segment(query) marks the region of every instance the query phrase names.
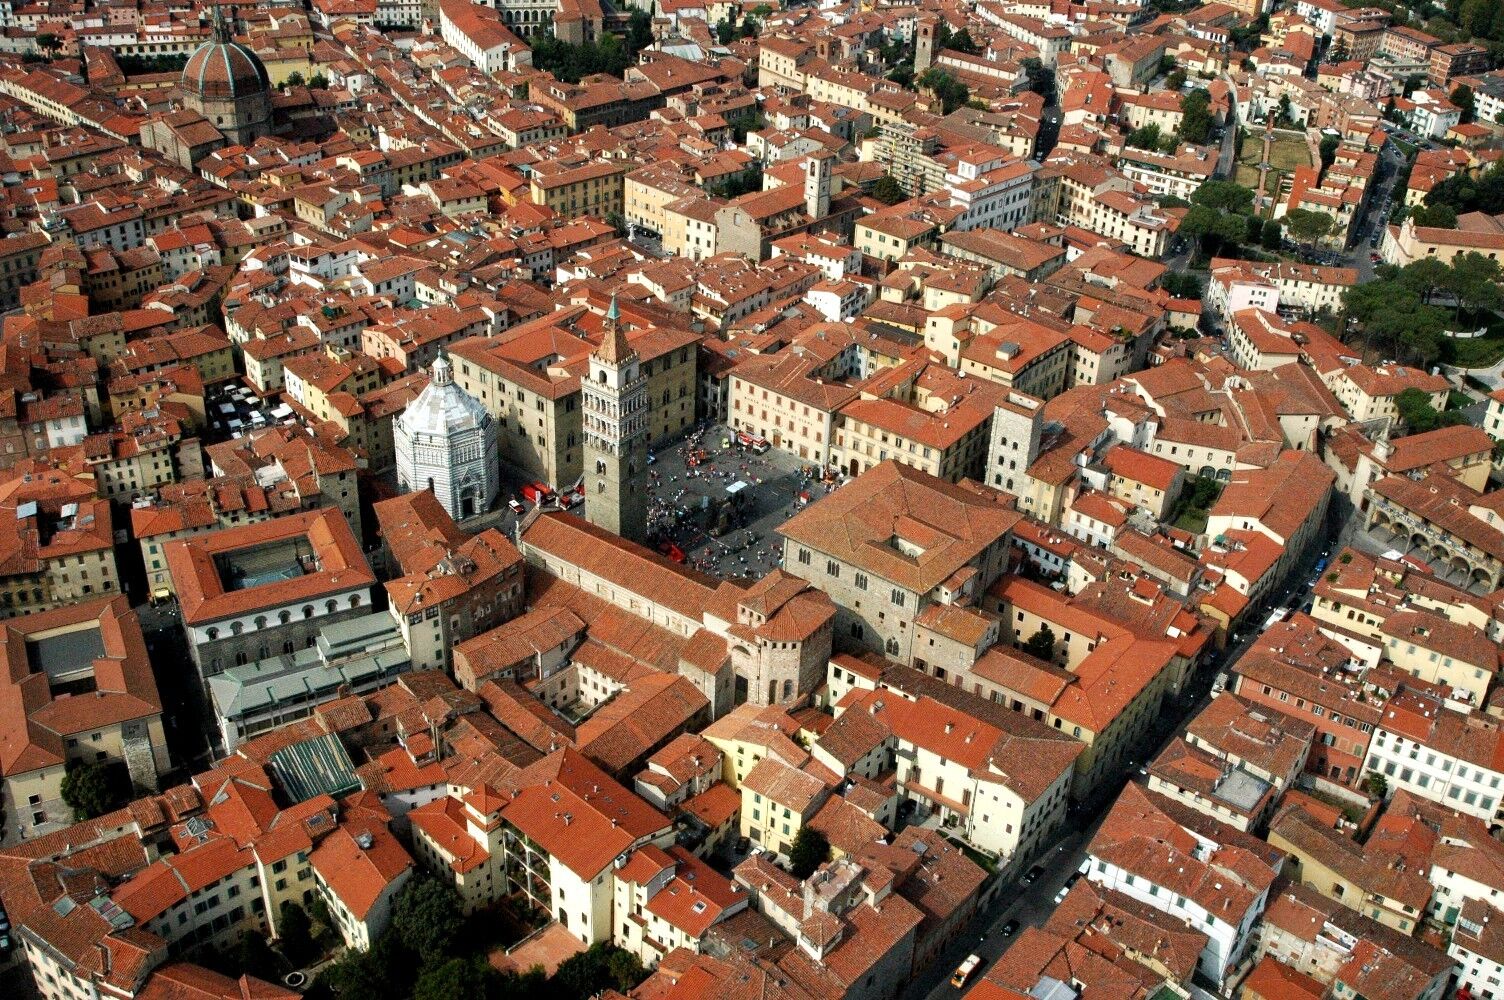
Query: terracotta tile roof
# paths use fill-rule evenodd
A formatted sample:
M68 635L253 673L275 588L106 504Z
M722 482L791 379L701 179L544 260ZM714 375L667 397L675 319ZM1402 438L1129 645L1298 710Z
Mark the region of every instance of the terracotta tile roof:
M503 812L503 818L584 880L591 880L632 844L667 830L670 825L667 818L610 778L602 769L572 749L561 750L525 770L519 778L521 785Z
M311 854L312 866L324 883L356 918L363 921L384 891L413 867L413 860L383 822L347 819L338 829L325 838Z
M881 464L802 511L778 529L785 538L924 596L1008 534L1022 516L1003 503L1004 494L987 494L951 484L890 460Z
M213 533L167 543L164 552L175 586L185 623L196 625L247 614L251 611L318 599L334 593L372 585L376 582L347 521L339 508L328 508L221 530ZM215 563L215 556L255 546L282 542L305 538L311 549L317 568L301 575L240 590L226 590Z
M64 761L66 738L105 726L160 716L161 703L139 623L124 596L75 604L4 622L0 643L0 776L9 777ZM54 695L45 666L33 660L33 642L49 632L82 638L82 645L63 655L89 655L94 689L88 694ZM81 664L69 664L75 671Z
M577 567L583 572L602 578L698 622L719 583L707 576L681 567L655 552L620 538L572 515L551 511L543 514L527 526L520 539L524 552L535 549Z

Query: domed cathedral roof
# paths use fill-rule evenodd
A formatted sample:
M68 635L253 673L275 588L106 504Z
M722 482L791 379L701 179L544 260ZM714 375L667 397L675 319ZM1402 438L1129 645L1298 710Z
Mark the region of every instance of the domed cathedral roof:
M452 435L484 428L492 419L483 404L454 383L450 363L442 353L432 365L430 383L406 408L398 418L404 431L415 437L425 435L447 438Z
M270 81L264 64L250 49L232 40L229 28L217 6L214 13L212 38L193 52L183 70L181 85L185 90L207 99L233 100L271 91Z

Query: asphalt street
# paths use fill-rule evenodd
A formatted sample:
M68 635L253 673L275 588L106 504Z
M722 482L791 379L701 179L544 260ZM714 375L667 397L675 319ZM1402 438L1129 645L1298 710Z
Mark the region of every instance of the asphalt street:
M1334 507L1329 513L1325 537L1332 540L1329 550L1314 545L1263 608L1249 614L1254 626L1244 628L1220 654L1211 654L1191 677L1180 699L1166 705L1148 751L1134 757L1133 768L1106 787L1095 803L1073 810L1067 821L1067 832L1035 862L1044 872L1029 886L1017 881L1031 866L1023 863L1008 873L970 925L921 976L916 977L903 992L901 1000L946 1000L959 994L949 983L950 976L969 954L978 954L985 960L972 983L983 976L1025 928L1044 925L1054 908L1054 897L1079 869L1086 857L1086 850L1110 806L1128 780L1143 780L1136 772L1141 765L1157 756L1211 700L1211 688L1217 674L1231 670L1256 640L1271 609L1298 610L1310 599L1316 562L1363 538L1369 541L1347 508ZM1018 930L1006 937L1001 932L1010 921L1018 921Z

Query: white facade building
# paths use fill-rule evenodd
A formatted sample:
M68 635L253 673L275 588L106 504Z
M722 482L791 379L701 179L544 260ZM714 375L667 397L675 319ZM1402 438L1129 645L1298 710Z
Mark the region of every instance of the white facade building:
M450 363L442 355L433 363L431 384L409 405L393 426L399 490L431 490L452 518L458 521L488 511L497 499L499 483L497 429L493 418L480 402L453 383Z

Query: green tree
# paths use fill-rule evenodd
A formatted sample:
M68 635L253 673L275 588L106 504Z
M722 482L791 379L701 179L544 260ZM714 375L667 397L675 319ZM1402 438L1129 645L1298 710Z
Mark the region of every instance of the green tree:
M1379 798L1387 797L1388 785L1385 775L1377 771L1369 771L1363 781L1363 787L1372 795Z
M617 991L624 994L640 985L647 976L647 972L636 955L624 949L617 948L611 953L606 964L607 972L612 984Z
M1425 200L1428 206L1448 206L1458 214L1476 211L1491 215L1504 212L1504 163L1498 163L1478 175L1471 176L1458 172L1435 186Z
M1262 239L1264 223L1259 217L1252 215L1244 216L1245 231L1242 237L1242 242L1250 246L1256 246L1260 244Z
M1432 406L1428 394L1416 388L1410 388L1403 391L1395 397L1395 404L1401 420L1411 432L1422 433L1436 428L1441 423L1441 414Z
M265 937L258 933L251 932L243 934L237 947L233 961L236 968L242 973L268 982L279 980L283 972L283 963L269 946Z
M36 37L36 45L43 53L54 54L61 49L61 40L58 35L50 32L41 32Z
M1125 137L1125 144L1132 147L1153 151L1158 149L1162 141L1161 129L1158 125L1150 123L1133 130Z
M942 113L948 115L968 102L970 95L969 88L949 72L938 67L931 67L920 76L918 81L921 87L931 92L942 104Z
M872 196L877 200L887 205L892 205L905 200L908 197L896 180L890 174L885 174L875 182L872 191Z
M1193 204L1207 206L1214 209L1237 213L1246 213L1251 209L1255 192L1246 186L1224 180L1211 180L1200 185L1192 195L1191 200Z
M830 858L830 845L823 834L806 824L800 828L790 849L790 871L798 878L802 880L808 877Z
M629 18L626 39L627 48L633 55L652 45L654 40L652 16L648 11L638 8L633 10Z
M1306 243L1316 242L1330 233L1333 227L1333 217L1321 212L1297 208L1286 213L1283 221L1291 236L1297 240Z
M1461 110L1460 122L1469 123L1475 119L1476 105L1474 93L1471 87L1465 84L1459 84L1449 95L1450 102Z
M1457 304L1457 318L1461 320L1461 312L1465 310L1475 314L1492 312L1501 305L1500 281L1501 275L1499 262L1476 252L1468 252L1454 257L1444 285L1453 295Z
M310 79L308 84L310 88L317 89L326 89L330 86L327 76L322 73L317 73Z
M561 963L549 982L550 996L561 993L566 997L584 1000L610 988L624 993L638 985L645 976L640 964L633 956L616 946L601 942Z
M456 958L445 961L430 962L423 967L414 989L413 1000L474 1000L485 996L488 967L473 958Z
M973 40L967 29L963 28L960 32L950 36L946 48L965 54L976 55L981 52L979 45Z
M1182 89L1187 80L1187 75L1183 69L1176 68L1168 76L1166 82L1167 89L1174 91L1178 91Z
M1189 299L1201 299L1203 292L1202 282L1195 274L1187 273L1167 272L1161 280L1161 286L1167 293L1176 298Z
M1344 307L1348 316L1360 324L1369 343L1396 356L1427 364L1439 357L1447 315L1442 310L1423 301L1419 287L1422 281L1419 270L1408 276L1393 269L1382 269L1375 279L1349 288L1344 297ZM1421 423L1436 426L1422 415Z
M1052 629L1047 625L1043 625L1023 644L1022 651L1039 659L1052 662L1055 654L1056 637Z
M1400 286L1418 295L1423 303L1429 304L1436 292L1446 289L1452 275L1452 270L1447 264L1433 257L1425 257L1402 269L1396 279Z
M1027 89L1043 96L1047 96L1054 92L1054 74L1052 70L1044 65L1041 60L1035 57L1026 57L1021 61L1020 65L1024 72L1027 82Z
M1264 222L1260 243L1261 247L1266 250L1273 251L1279 250L1282 245L1283 235L1283 228L1280 222L1273 220Z
M1451 207L1447 205L1421 205L1412 207L1409 214L1417 226L1450 229L1455 229L1457 225L1457 212Z
M1204 144L1209 136L1213 122L1209 108L1210 102L1210 93L1204 88L1196 88L1182 97L1180 107L1182 118L1179 134L1182 141L1197 144Z
M113 766L107 762L83 763L74 761L68 768L61 782L61 795L65 803L73 810L76 820L80 821L94 818L112 810L117 800L117 788L113 773Z
M418 966L413 956L405 951L389 932L379 938L370 950L363 952L356 950L346 951L339 961L327 969L319 978L328 980L329 985L341 1000L387 1000L408 996L414 984Z
M286 900L281 905L277 921L278 942L283 953L294 966L303 966L316 956L318 950L312 936L312 923L306 911L294 900Z
M409 881L398 896L392 911L392 928L402 943L424 961L431 963L450 954L465 922L459 898L451 886L430 877L419 877Z
M286 78L286 85L290 87L296 87L303 86L305 82L304 78L300 72L295 71Z
M1336 152L1340 145L1340 140L1338 136L1328 135L1322 138L1319 149L1320 164L1323 170L1331 166L1334 161Z

